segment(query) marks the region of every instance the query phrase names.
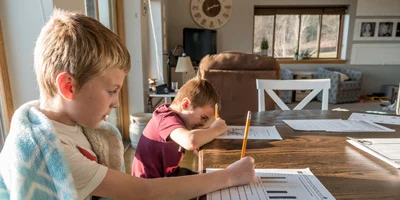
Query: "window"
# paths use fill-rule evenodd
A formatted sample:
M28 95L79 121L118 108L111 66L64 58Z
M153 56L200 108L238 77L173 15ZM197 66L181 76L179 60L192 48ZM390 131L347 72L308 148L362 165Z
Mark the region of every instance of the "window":
M340 55L340 47L342 36L341 32L343 23L343 18L347 8L345 7L325 7L321 8L311 7L294 7L290 8L276 7L255 7L254 26L253 52L258 53L261 51L260 46L262 40L266 38L269 44L268 54L276 58L293 58L296 51L301 55L306 56L312 59L337 59Z

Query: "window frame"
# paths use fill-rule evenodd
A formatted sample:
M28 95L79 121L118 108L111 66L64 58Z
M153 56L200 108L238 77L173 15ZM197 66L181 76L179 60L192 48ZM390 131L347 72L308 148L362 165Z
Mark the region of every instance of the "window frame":
M4 135L6 136L9 131L10 127L11 119L14 112L14 108L12 95L9 77L8 68L6 57L4 41L4 36L3 38L1 19L0 22L0 81L1 101L1 105L0 112L4 112L4 116L3 114L5 125L5 129L6 133Z
M255 17L264 15L267 16L273 16L273 28L272 43L270 43L270 46L272 54L271 57L275 58L281 63L289 64L292 63L346 63L348 60L342 60L341 57L343 38L344 23L345 15L347 12L347 6L336 6L314 7L303 7L295 6L291 7L273 6L254 6L253 25L253 29L252 52L255 53L254 49L255 27ZM318 34L318 41L317 53L318 57L314 58L309 58L301 60L293 60L291 57L277 58L274 57L275 45L275 32L277 24L276 23L276 15L299 15L299 27L298 31L300 31L302 15L320 15ZM337 43L336 58L320 58L320 47L323 15L339 15L339 26ZM299 48L300 38L300 32L297 39L297 45Z

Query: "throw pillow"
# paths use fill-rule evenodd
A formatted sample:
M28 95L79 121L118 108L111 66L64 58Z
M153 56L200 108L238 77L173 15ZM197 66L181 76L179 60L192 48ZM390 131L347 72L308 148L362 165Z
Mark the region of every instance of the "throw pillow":
M334 72L340 75L340 81L343 81L341 82L349 80L349 77L345 74L338 72Z

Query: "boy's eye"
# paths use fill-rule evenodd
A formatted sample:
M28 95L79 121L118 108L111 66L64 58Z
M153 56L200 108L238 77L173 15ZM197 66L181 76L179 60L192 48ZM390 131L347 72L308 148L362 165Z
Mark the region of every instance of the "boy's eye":
M112 91L108 91L109 94L112 95L118 92L116 91L118 90L114 90Z

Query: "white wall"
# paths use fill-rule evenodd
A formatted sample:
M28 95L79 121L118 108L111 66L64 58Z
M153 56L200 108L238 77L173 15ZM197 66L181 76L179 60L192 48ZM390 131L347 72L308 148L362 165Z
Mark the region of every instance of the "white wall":
M0 2L0 15L4 37L7 62L14 107L17 108L24 103L28 101L34 100L39 98L39 92L33 67L33 53L36 40L43 25L52 11L53 5L53 0L33 0L29 1L23 0L4 0Z
M85 13L85 1L83 0L53 0L54 6L54 7L61 8L65 10L73 11L83 13Z
M128 75L127 79L128 85L128 94L129 112L131 113L142 112L146 111L148 92L149 48L149 30L148 19L149 13L145 14L143 12L143 0L124 0L124 13L126 44L131 56L131 70Z
M298 1L288 0L233 0L233 10L231 20L224 26L217 30L217 52L228 51L252 52L253 32L253 18L255 5L342 5L349 5L348 13L349 17L349 39L345 45L346 54L345 56L348 61L351 57L351 50L353 42L351 39L353 34L354 21L357 9L357 0L296 0ZM344 64L340 65L312 64L303 65L297 64L281 64L281 68L289 68L293 70L316 71L317 67L328 66L343 67L357 69L364 73L363 85L362 86L364 94L370 94L374 92L379 92L382 84L392 84L397 85L400 81L400 66L396 65L390 65L386 66L380 65L356 65ZM166 26L167 28L169 49L173 48L175 45L183 43L182 29L186 27L195 28L200 28L191 17L189 7L191 1L183 0L168 0L167 9L167 16L168 22ZM398 5L399 0L385 0L383 4L379 3L381 11L392 10L390 7ZM363 11L364 15L366 11L366 4L363 4ZM371 10L371 15L376 15L376 11ZM359 1L373 1L379 2L376 0L358 0Z
M400 1L398 0L358 0L358 3L356 15L359 16L400 16Z

